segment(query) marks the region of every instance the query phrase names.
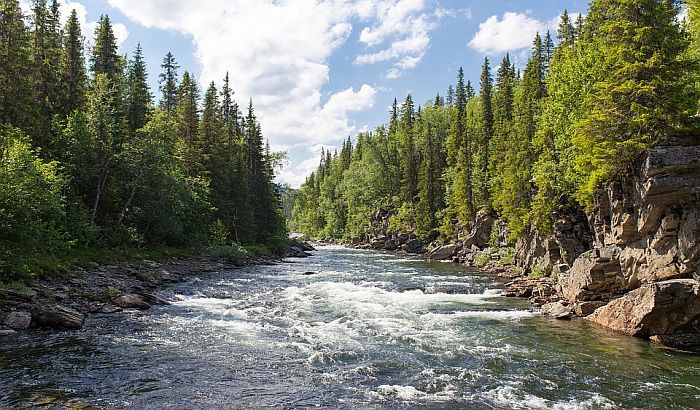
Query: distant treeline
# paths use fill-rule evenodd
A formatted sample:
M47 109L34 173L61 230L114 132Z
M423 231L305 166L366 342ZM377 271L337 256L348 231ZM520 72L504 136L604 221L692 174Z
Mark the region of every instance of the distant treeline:
M196 79L186 71L179 77L179 67L171 52L164 57L160 79L160 102L155 106L140 45L129 59L118 54L117 43L108 15L100 17L92 49L87 52L75 9L61 28L58 1L33 0L31 16L24 16L17 0L0 0L0 273L20 273L31 270L34 256L63 253L75 247L133 247L163 245L192 248L213 243L263 243L286 234L272 180L279 154L271 154L265 144L251 102L245 113L237 106L226 75L221 89L210 83L201 102Z
M349 138L338 153L324 152L318 170L307 179L298 194L291 227L312 236L352 239L368 235L372 216L380 208L395 211L390 228L399 232L412 232L426 242L438 237L451 238L481 210L494 212L508 223L511 241L531 229L550 230L555 213L590 206L595 188L613 173L629 164L642 150L669 135L697 130L698 89L698 6L689 3L690 21L680 21L680 2L668 0L593 0L586 15L573 19L564 11L555 41L548 32L536 35L530 57L522 73L506 54L496 71L494 82L489 59L484 59L478 94L459 68L456 85L417 109L410 94L400 106L395 99L389 123L372 132L358 134L354 145Z

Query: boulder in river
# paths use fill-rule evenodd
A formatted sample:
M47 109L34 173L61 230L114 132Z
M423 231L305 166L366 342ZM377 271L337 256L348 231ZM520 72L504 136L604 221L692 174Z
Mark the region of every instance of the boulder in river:
M573 315L573 311L571 306L560 301L556 302L549 303L542 305L541 309L541 313L544 315L550 316L557 319L570 319Z
M152 306L146 302L142 296L134 294L123 294L116 297L111 301L113 305L121 308L128 309L134 309L145 310L150 308Z
M15 330L25 330L29 327L32 318L31 313L23 311L16 311L14 312L10 312L5 318L4 322L5 326Z
M17 333L15 330L11 329L0 329L0 337L13 335Z
M693 279L677 279L645 285L621 297L598 309L586 319L618 332L629 335L641 337L649 337L655 335L668 335L676 333L700 333L700 282Z
M58 305L52 305L48 306L38 306L32 313L32 318L35 323L40 326L51 327L51 328L80 329L83 325L85 321L85 315L71 308Z
M428 256L429 260L437 261L446 260L451 260L454 255L456 254L459 249L457 245L453 244L449 244L447 245L441 246L432 251Z

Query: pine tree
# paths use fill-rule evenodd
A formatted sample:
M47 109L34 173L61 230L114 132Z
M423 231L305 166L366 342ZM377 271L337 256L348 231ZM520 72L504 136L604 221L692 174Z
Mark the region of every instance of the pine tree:
M0 55L0 124L11 124L30 134L34 131L36 114L34 93L31 81L31 68L29 35L22 17L22 12L17 0L5 0L0 3Z
M198 176L202 174L201 154L199 151L198 136L199 120L199 91L195 80L190 76L189 72L185 71L178 92L177 120L178 124L179 139L182 144L184 152L182 154L185 166L190 176Z
M516 85L516 75L515 70L510 61L510 57L507 53L501 63L497 71L493 102L494 127L494 131L489 150L489 184L491 197L495 197L501 192L502 182L502 170L504 166L506 151L512 127L513 117L514 92Z
M172 114L177 106L178 86L178 77L177 70L179 67L172 53L168 52L164 58L161 66L163 70L163 72L159 74L159 90L161 91L162 95L160 102L160 107L168 114Z
M501 171L501 181L500 191L495 193L494 204L499 213L506 218L513 238L519 236L525 231L530 222L531 214L530 206L532 199L532 167L536 157L533 151L533 146L539 113L541 109L541 101L544 97L544 88L542 75L543 67L541 48L541 42L539 34L534 41L532 55L527 63L523 78L517 89L515 98L513 131L509 138Z
M93 47L90 62L90 67L93 75L101 74L105 74L112 84L115 84L122 73L122 65L117 50L116 38L108 15L102 15L98 21L98 25L95 31L95 43Z
M627 1L593 0L586 19L584 47L597 55L594 70L596 81L595 86L583 101L588 113L585 119L578 124L573 141L578 151L577 168L587 182L578 189L577 197L581 203L589 203L596 186L615 169L630 162L638 153L684 125L684 119L695 113L697 98L689 73L697 69L695 63L681 58L689 46L687 35L675 20L679 10L677 1L662 1L646 0L634 2Z
M54 114L58 111L61 91L59 82L61 47L60 23L58 13L58 4L53 0L51 8L47 7L46 0L33 0L32 8L33 12L32 23L33 32L32 57L34 72L32 79L37 99L38 111L38 129L35 135L35 141L40 147L47 148L51 145L51 121Z
M562 14L560 20L558 31L558 39L561 45L569 46L573 45L576 39L576 31L572 24L567 10L565 9Z
M492 102L492 86L493 82L490 71L489 58L485 58L482 68L480 84L481 113L483 124L483 132L480 150L480 164L481 178L480 185L483 204L486 208L490 208L489 189L488 185L489 177L488 166L490 159L489 147L493 133L493 128L494 120Z
M460 199L466 202L466 212L465 219L474 215L473 181L472 178L472 142L471 137L467 135L465 127L466 117L466 108L469 97L469 88L465 86L463 70L461 66L458 71L458 81L456 91L456 101L457 115L455 121L458 149L457 167L461 174L460 176L464 197Z
M415 114L412 96L408 94L401 108L400 130L403 138L402 165L403 174L402 183L402 190L403 198L406 203L413 203L415 199L417 186L417 167L416 154L414 140L414 130Z
M76 110L81 108L85 103L85 96L87 84L87 75L85 69L83 38L76 10L73 8L64 29L62 58L61 71L61 81L63 97L61 105L61 112L62 116L66 117Z
M455 97L454 90L452 85L449 85L446 94L446 103L448 106L452 106L453 105L455 101Z
M127 82L127 113L130 131L132 137L136 135L136 131L143 127L146 123L151 109L152 99L147 80L147 73L145 64L142 53L142 49L139 43L129 64Z

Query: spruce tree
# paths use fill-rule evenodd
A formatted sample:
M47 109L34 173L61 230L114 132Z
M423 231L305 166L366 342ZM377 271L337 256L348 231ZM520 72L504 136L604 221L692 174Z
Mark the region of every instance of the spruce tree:
M101 74L105 74L112 84L116 83L118 78L122 76L122 65L120 61L120 57L117 52L118 48L112 26L108 15L102 15L95 30L95 42L90 59L90 68L93 75Z
M594 88L583 100L588 115L577 126L573 141L578 151L576 166L586 182L578 189L577 198L583 203L590 202L595 187L614 170L630 162L638 153L676 130L685 126L683 121L695 113L697 95L689 74L698 68L695 63L681 58L689 46L687 35L677 22L679 1L632 1L593 0L586 18L584 47L597 55L595 66L591 68L596 80Z
M32 21L32 58L34 73L32 77L38 108L38 128L34 136L36 142L40 147L47 148L51 145L51 121L54 114L59 111L60 97L61 92L59 79L60 67L61 45L60 27L57 4L54 0L50 9L46 4L46 0L33 0L32 7L33 12Z
M31 70L30 47L28 31L23 19L19 2L15 0L5 0L0 3L0 62L0 124L10 124L21 129L27 133L34 133L36 117L34 91L31 81Z
M152 97L149 88L145 63L143 58L141 45L138 43L133 56L129 63L127 81L127 96L126 100L127 108L127 114L130 132L132 137L136 135L136 131L143 127L147 122L152 102Z
M182 154L185 166L190 176L199 176L203 171L201 161L201 154L199 151L198 136L199 120L199 91L195 80L190 76L189 72L185 71L178 92L177 120L178 124L179 140L182 144Z
M179 67L172 53L168 52L164 58L161 67L163 70L159 75L159 89L162 94L160 102L160 107L168 114L172 114L177 106L178 88L178 77L177 70Z
M61 71L61 82L63 96L60 113L65 117L69 116L73 112L83 107L85 100L85 96L87 84L87 75L85 69L83 38L76 10L73 8L64 29Z
M494 120L492 102L492 80L488 58L485 58L482 68L480 83L481 115L483 123L483 131L480 150L481 192L483 204L486 208L490 208L489 191L488 183L489 179L488 166L490 159L489 147L493 133L493 124Z
M415 114L412 96L408 94L401 108L400 130L403 138L402 163L403 177L401 182L403 199L406 203L413 203L415 199L417 186L417 168L416 153L414 139L414 130Z
M561 45L569 46L573 45L576 39L576 30L572 24L570 17L567 10L565 9L560 17L560 21L558 31L558 39Z

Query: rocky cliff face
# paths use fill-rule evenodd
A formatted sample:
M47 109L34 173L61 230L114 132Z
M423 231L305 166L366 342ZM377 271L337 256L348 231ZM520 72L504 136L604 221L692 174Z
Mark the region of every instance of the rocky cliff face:
M632 335L647 337L658 335L656 339L670 340L669 335L684 333L684 341L700 335L700 296L697 291L700 272L700 138L693 137L670 140L647 151L625 172L618 175L607 185L597 192L594 207L587 217L592 234L592 249L583 253L574 260L569 269L562 269L558 278L561 294L571 306L592 301L612 302L596 310L588 319L615 330ZM539 250L529 258L547 257L546 253ZM566 263L565 258L549 258Z

